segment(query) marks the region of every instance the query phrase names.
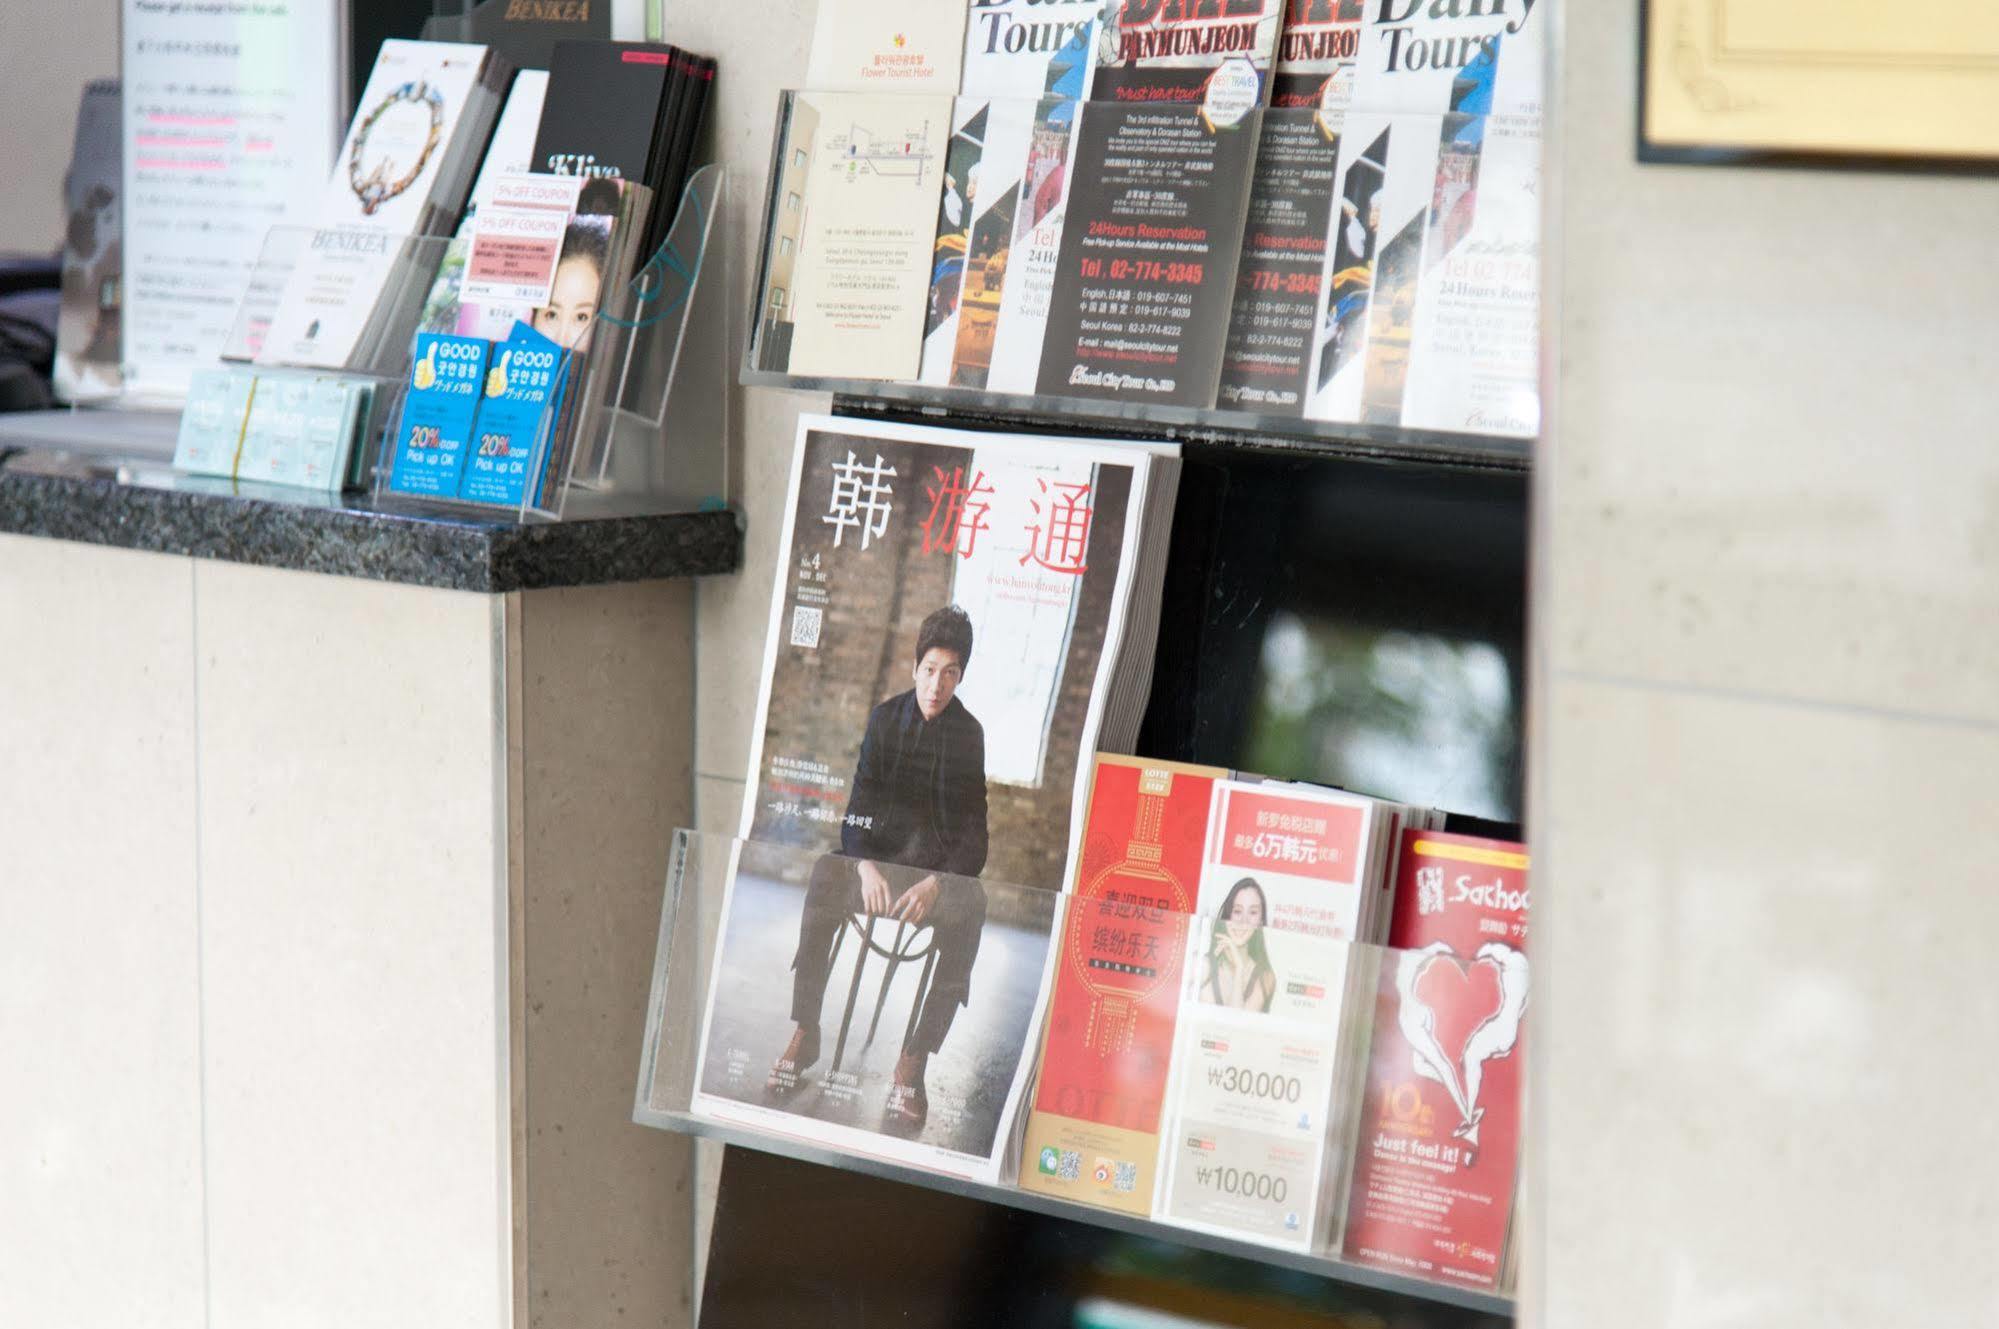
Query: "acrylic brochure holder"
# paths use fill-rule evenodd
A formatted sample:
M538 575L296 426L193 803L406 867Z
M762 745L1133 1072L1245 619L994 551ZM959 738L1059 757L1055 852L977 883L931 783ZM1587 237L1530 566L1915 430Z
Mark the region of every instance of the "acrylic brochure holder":
M255 423L262 406L252 407L232 456L209 455L185 472L235 481L268 482L317 494L360 486L395 391L406 372L407 349L431 283L449 243L447 237L389 235L280 225L267 232L240 298L231 332L215 368L235 382L241 400L258 402L283 384L286 392L302 391L307 383L365 385L368 409L341 444L340 464L309 483L292 476L294 453L306 449L302 439L263 439ZM313 314L303 295L288 288L304 262L316 253L325 290L314 292L322 312Z
M638 515L725 507L729 500L723 358L727 321L725 247L715 221L725 201L726 169L717 163L695 172L684 191L667 237L625 286L603 298L581 349L564 355L584 356L567 388L559 420L554 410L543 414L527 459L528 482L517 506L507 508L437 496L420 498L396 491L397 425L413 356L407 342L372 467L375 498L384 505L487 513L511 511L521 521ZM696 319L709 319L709 335L688 335Z
M1526 126L1506 142L1518 189L1482 200L1438 174L1436 223L1406 227L1391 244L1368 229L1364 259L1328 277L1318 267L1338 205L1330 184L1300 188L1298 180L1334 177L1341 137L1316 109L1252 110L1217 138L1202 168L1244 184L1239 194L1186 188L1158 221L1110 214L1162 238L1117 258L1117 250L1070 242L1060 207L1073 222L1095 166L1079 159L1038 166L1044 124L1016 183L1001 177L993 143L924 126L879 165L865 125L850 126L829 95L790 90L780 95L741 378L745 384L814 391L965 418L1029 418L1053 428L1119 430L1182 438L1264 436L1304 448L1517 465L1530 455L1538 409L1531 298L1507 307L1505 336L1482 330L1494 318L1460 300L1434 337L1450 364L1422 371L1468 401L1412 387L1406 412L1401 394L1410 380L1410 290L1444 291L1447 272L1413 246L1455 244L1449 262L1476 266L1463 226L1472 214L1514 225L1538 216L1529 162L1538 162L1538 127ZM812 189L829 187L825 166L888 170L914 159L945 175L945 198L924 281L920 368L914 375L820 370L820 357L793 353L804 325L791 321L811 255ZM1453 157L1443 117L1371 117L1366 133L1402 134L1445 167L1484 145ZM1065 103L1085 124L1066 152L1080 158L1091 118L1148 109L1090 101ZM1531 291L1537 256L1480 275ZM1060 365L1040 351L1058 325L1084 342ZM1266 247L1184 242L1188 220L1219 237L1263 237ZM1256 168L1263 155L1295 168L1296 181L1271 183ZM1269 220L1314 209L1328 214L1294 235ZM1177 393L1146 386L1153 360L1180 376ZM988 129L1008 110L1025 119L1029 103L985 101ZM1373 349L1363 369L1342 348L1371 332ZM1059 270L1054 248L1029 225L1064 227ZM1013 291L1023 272L1054 288L1026 298ZM1168 170L1140 186L1174 192L1185 177ZM1062 283L1072 265L1084 274L1073 288ZM973 104L959 100L953 121L966 118ZM1319 300L1326 279L1342 299ZM1373 286L1394 298L1366 303ZM1372 217L1354 202L1349 217Z
M1377 1011L1393 1011L1398 982L1434 957L1265 928L1233 942L1280 973L1259 1010L1222 999L1213 959L1229 941L1217 920L1169 913L1134 895L1109 892L1088 900L989 880L949 879L922 920L879 915L823 886L852 862L816 852L681 830L676 837L665 892L633 1117L642 1124L1219 1251L1474 1310L1512 1314L1505 1231L1476 1251L1372 1252L1362 1237L1411 1182L1399 1155L1382 1171L1372 1136L1400 1135L1415 1157L1453 1166L1470 1156L1484 1117L1486 1172L1472 1181L1510 1203L1515 1178L1518 1070L1512 1043L1485 1065L1483 1094L1474 1084L1468 1132L1448 1108L1433 1121L1414 1085L1377 1095L1375 1081L1396 1079ZM1129 1045L1147 1047L1144 1021L1163 995L1172 1060L1143 1075L1090 1081L1041 1031L1125 1020ZM1156 1142L1042 1113L1050 1104L1144 1100L1157 1102ZM820 991L818 1055L796 1071L778 1066L794 1027L795 975L811 967ZM927 1117L914 1128L894 1117L901 1052L926 1053ZM963 956L969 926L973 968L952 978L952 946ZM953 1007L962 1002L940 1036L926 1035L939 1006ZM1525 1011L1524 968L1515 1007L1501 1013L1518 1027ZM1406 1131L1386 1122L1391 1112L1412 1120ZM1404 1246L1436 1244L1418 1232Z

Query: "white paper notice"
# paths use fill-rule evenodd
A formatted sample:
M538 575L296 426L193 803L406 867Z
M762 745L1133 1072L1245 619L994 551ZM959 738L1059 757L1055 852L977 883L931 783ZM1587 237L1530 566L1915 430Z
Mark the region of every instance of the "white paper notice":
M213 365L231 334L238 302L270 226L299 220L324 188L339 141L345 96L339 6L334 0L207 0L198 7L169 0L123 0L125 271L123 346L127 391L136 398L184 398L192 370Z

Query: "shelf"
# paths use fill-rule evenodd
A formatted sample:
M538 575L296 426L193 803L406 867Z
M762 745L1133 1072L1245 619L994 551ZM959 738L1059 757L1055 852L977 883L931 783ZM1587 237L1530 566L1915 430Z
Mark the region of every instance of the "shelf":
M1485 167L1477 199L1432 222L1422 299L1430 314L1356 319L1350 306L1369 309L1376 256L1371 232L1362 258L1340 245L1342 274L1300 270L1309 214L1292 205L1269 237L1241 244L1243 217L1265 217L1296 193L1306 161L1330 179L1352 154L1319 108L1268 108L1200 135L1204 167L1171 184L1174 205L1201 222L1200 243L1176 247L1172 266L1191 270L1169 316L1145 304L1154 291L1128 275L1161 257L1121 230L1121 257L1076 289L1080 219L1132 220L1078 181L1096 161L1117 161L1125 107L1104 101L961 98L950 102L952 171L987 170L986 186L963 197L922 195L922 162L942 99L908 99L925 114L912 201L881 243L869 275L898 285L904 311L921 289L925 315L904 346L902 321L858 325L865 345L831 336L812 296L821 274L810 198L845 166L832 125L848 123L843 94L794 90L780 93L752 281L754 311L740 366L743 384L906 406L929 419L1203 442L1383 461L1527 469L1540 413L1533 361L1518 350L1532 341L1535 304L1512 289L1492 309L1457 291L1475 250L1513 252L1538 219L1539 124L1530 116L1477 117L1478 131L1436 115L1366 113L1369 135L1468 135ZM1034 161L1062 188L1030 206L1021 160ZM1353 352L1355 329L1394 324L1401 340L1379 330L1380 354ZM1421 391L1402 382L1412 359L1426 369ZM1280 167L1266 175L1253 169L1275 144ZM1442 335L1447 327L1477 343L1468 350ZM1193 115L1194 107L1153 108L1154 115ZM1126 336L1144 344L1120 360ZM921 369L910 368L908 350L921 350ZM1423 188L1418 217L1434 205ZM1143 309L1126 323L1127 301Z
M930 1117L916 1136L890 1132L874 1114L889 1097L889 1071L930 980L924 964L890 965L873 957L904 946L905 933L883 920L832 910L822 916L839 945L823 974L821 1057L788 1094L772 1095L764 1075L791 1032L792 962L811 883L830 860L814 851L680 831L665 892L633 1117L641 1124L1305 1272L1337 1281L1490 1314L1512 1315L1512 1298L1463 1280L1446 1282L1336 1255L1363 1112L1360 1087L1370 1080L1370 1036L1404 966L1429 958L1264 928L1263 948L1288 979L1281 1010L1257 1014L1200 1003L1184 980L1214 922L1154 911L1143 926L1127 901L1085 899L982 880L976 956L965 1005L930 1061ZM1099 1180L1056 1165L1047 1119L1028 1120L1042 1103L1037 1082L1045 1005L1064 937L1102 936L1106 922L1162 938L1154 993L1129 999L1149 1006L1166 991L1174 1068L1077 1091L1130 1101L1164 1095L1156 1136L1188 1141L1181 1164L1143 1140L1078 1147L1133 1150L1141 1183L1176 1220L1150 1217L1142 1200L1125 1213L1050 1192L1095 1190L1115 1203L1108 1158L1098 1157ZM1216 1088L1221 1062L1194 1069L1218 1033L1230 1073L1251 1046L1282 1047L1293 1082L1284 1098ZM1215 1199L1207 1174L1248 1168L1257 1152L1296 1177L1288 1219L1284 1191L1270 1204ZM1204 1085L1210 1118L1176 1111L1169 1085ZM1487 1155L1512 1183L1510 1140L1488 1132ZM1034 1191L1015 1185L1024 1152L1038 1161ZM873 944L859 968L846 938L864 933ZM1441 1122L1423 1149L1457 1149ZM1491 1123L1509 1115L1490 1094L1481 1105ZM922 932L911 932L905 947L923 959ZM1377 1170L1387 1193L1399 1178Z
M1123 403L1018 396L878 381L805 379L745 370L745 385L833 393L835 413L880 415L914 422L1044 433L1086 433L1091 436L1196 443L1280 453L1524 473L1532 469L1533 441L1528 439L1322 422L1217 410L1188 410Z
M1289 1252L1022 1191L1014 1187L971 1182L829 1149L735 1125L696 1118L685 1113L659 1112L641 1108L633 1116L638 1123L740 1147L1065 1219L1084 1222L1120 1232L1255 1261L1425 1301L1511 1318L1517 1309L1512 1298L1402 1276L1324 1256Z
M441 513L410 504L381 504L364 494L331 495L289 487L179 474L156 446L165 434L157 417L81 411L99 441L126 433L133 443L124 456L102 443L89 447L63 433L73 413L0 417L0 532L439 588L491 593L730 573L741 564L743 537L737 514L725 510L659 514L629 511L608 500L597 510L586 501L572 504L571 521L522 524L510 513Z

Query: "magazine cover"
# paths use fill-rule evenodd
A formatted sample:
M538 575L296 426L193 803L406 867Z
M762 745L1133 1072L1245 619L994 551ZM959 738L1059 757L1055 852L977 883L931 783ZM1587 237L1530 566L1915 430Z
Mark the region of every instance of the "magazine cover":
M80 106L72 157L63 185L66 213L53 381L59 399L70 403L114 396L121 387L120 340L122 253L119 199L121 184L121 98L118 80L95 80L86 86Z
M1215 401L1258 141L1255 118L1219 125L1192 104L1090 102L1083 109L1037 383L1038 392L1052 396L1138 401L1199 408Z
M1389 955L1383 964L1344 1242L1346 1259L1419 1276L1489 1289L1496 1284L1509 1228L1519 1155L1520 1099L1524 1077L1523 1026L1528 1003L1528 857L1520 844L1412 829L1404 837Z
M1047 1023L1019 1174L1020 1188L1143 1216L1153 1213L1162 1126L1175 1031L1182 995L1188 920L1195 898L1214 782L1226 773L1213 768L1099 755L1090 790L1086 838L1061 932Z
M1039 1020L1057 898L1070 862L1071 826L1080 813L1078 761L1094 748L1131 581L1150 454L1074 440L1028 439L825 417L800 420L741 837L704 1029L697 1112L965 1176L998 1178Z
M1458 110L1444 115L1351 113L1341 136L1340 186L1315 340L1315 381L1305 414L1317 419L1530 437L1538 430L1539 213L1540 117L1491 111L1506 63L1527 48L1511 41L1496 43L1457 73Z
M1373 0L1364 7L1355 63L1353 106L1366 111L1436 113L1483 111L1537 115L1542 111L1545 21L1537 16L1538 0L1484 0L1480 3L1436 3L1432 0ZM1484 106L1469 105L1481 77L1478 67L1496 63L1503 67L1498 79L1489 83Z
M952 100L939 94L800 93L793 96L779 168L758 338L758 363L768 371L807 376L908 381L919 375L933 249L952 127Z
M1150 458L1143 450L1072 439L1043 439L811 416L800 421L740 836L744 838L1060 891L1068 876L1071 847L1109 687L1110 649L1123 634Z
M847 858L755 843L736 845L704 1022L693 1109L697 1115L990 1183L1000 1179L1031 1064L1041 1013L1059 893L979 881L976 876L882 865L884 899L876 901Z
M1283 0L1232 0L1228 3L1188 4L1178 0L1114 0L1104 5L1096 34L1096 72L1090 96L1107 101L1198 104L1211 125L1234 125L1268 100L1272 65L1282 21Z
M1032 101L1051 95L1085 98L1094 95L1090 86L1095 63L1099 14L1107 0L970 0L964 37L965 44L960 92L964 97Z

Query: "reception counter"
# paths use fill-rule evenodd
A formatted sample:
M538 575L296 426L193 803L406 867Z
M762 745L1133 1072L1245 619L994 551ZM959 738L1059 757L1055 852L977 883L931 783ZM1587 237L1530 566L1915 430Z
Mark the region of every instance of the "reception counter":
M688 1155L684 1141L629 1121L660 896L673 829L692 820L694 578L733 571L742 543L734 514L620 515L536 527L177 478L152 457L42 451L0 420L0 746L0 966L5 1052L39 1092L0 1098L0 1166L10 1315L42 1323L556 1325L653 1323L688 1306Z

